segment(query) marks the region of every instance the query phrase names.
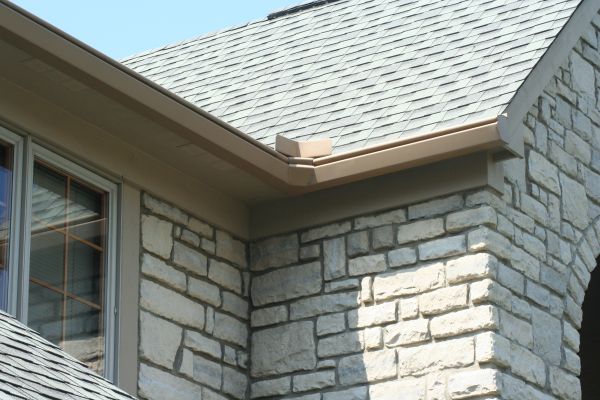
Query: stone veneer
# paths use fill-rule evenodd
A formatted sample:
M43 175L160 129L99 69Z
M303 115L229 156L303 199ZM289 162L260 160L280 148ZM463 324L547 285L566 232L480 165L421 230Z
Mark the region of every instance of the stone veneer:
M249 275L247 271L246 244L166 203L144 194L142 202L142 243L140 292L139 397L146 399L166 400L170 399L185 400L198 399L213 400L246 398L247 384L249 306L248 301Z
M595 20L525 117L526 158L504 162L505 186L502 194L489 189L461 193L373 215L361 216L252 243L250 247L251 292L245 267L245 246L221 231L214 235L213 229L146 195L143 222L144 252L143 257L140 395L151 398L199 398L201 385L205 399L220 393L226 398L253 398L320 400L440 400L445 399L580 400L579 330L583 318L581 306L600 248L600 87L599 16ZM246 325L248 294L252 304L250 322ZM235 299L239 307L226 306L226 296Z

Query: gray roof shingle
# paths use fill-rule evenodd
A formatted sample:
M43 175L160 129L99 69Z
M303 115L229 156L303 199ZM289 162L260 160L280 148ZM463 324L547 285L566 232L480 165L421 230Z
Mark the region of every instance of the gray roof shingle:
M0 400L7 399L33 399L46 400L50 399L65 400L130 400L134 398L90 370L86 366L67 354L9 315L0 310Z
M174 93L266 144L273 146L276 134L302 140L324 137L332 138L335 152L363 147L411 135L499 115L507 105L515 92L573 12L581 0L320 0L307 9L292 9L258 21L133 56L122 61L127 66Z

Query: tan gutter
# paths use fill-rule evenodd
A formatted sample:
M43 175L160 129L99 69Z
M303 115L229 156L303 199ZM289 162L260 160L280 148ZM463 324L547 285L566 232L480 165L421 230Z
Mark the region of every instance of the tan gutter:
M504 128L506 117L493 118L357 150L313 159L287 157L265 145L108 57L6 0L0 0L0 33L34 54L51 60L64 71L93 88L164 124L182 137L229 162L252 173L287 193L303 193L397 171L480 151L506 151L519 156L522 136L509 137Z

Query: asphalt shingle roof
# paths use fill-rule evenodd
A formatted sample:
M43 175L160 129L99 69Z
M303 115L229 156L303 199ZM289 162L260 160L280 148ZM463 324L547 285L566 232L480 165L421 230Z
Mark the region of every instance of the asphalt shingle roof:
M49 399L62 400L128 400L135 399L103 378L97 375L81 363L41 337L35 332L22 324L6 313L0 311L0 400L28 399L45 400Z
M301 140L325 137L332 138L335 152L368 146L376 143L500 115L520 85L571 15L581 0L320 0L308 8L275 14L269 18L137 55L121 61L127 66L174 93L266 144L273 146L277 134Z

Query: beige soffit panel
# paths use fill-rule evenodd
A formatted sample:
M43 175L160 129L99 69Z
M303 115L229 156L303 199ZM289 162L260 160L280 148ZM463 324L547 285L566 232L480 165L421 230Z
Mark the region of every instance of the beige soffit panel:
M508 117L506 129L510 133L524 128L522 124L526 114L530 109L534 102L548 84L560 65L564 63L577 42L590 26L592 20L600 9L600 0L583 0L578 6L562 29L518 89L505 110Z
M62 69L88 85L130 106L133 111L140 112L152 119L159 121L190 142L253 174L289 194L304 193L455 157L481 151L499 152L521 156L522 137L508 135L503 126L502 117L481 121L360 150L313 159L299 158L289 158L253 139L222 121L160 87L120 64L5 0L0 0L0 32L15 36L23 47L61 65Z

